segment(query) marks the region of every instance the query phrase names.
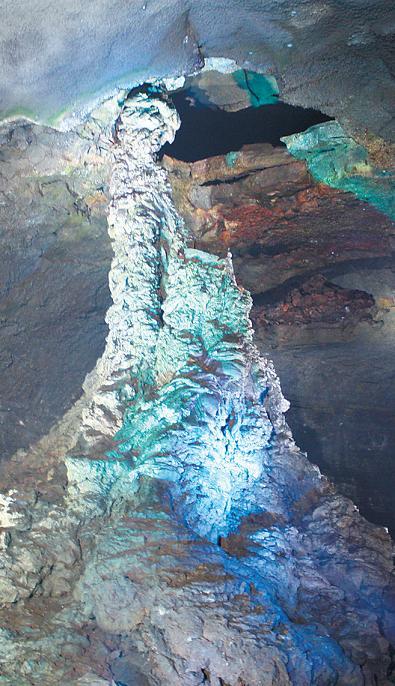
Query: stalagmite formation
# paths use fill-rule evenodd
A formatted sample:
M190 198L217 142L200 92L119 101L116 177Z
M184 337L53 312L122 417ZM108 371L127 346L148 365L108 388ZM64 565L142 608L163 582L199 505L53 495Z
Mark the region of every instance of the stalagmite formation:
M112 199L108 216L109 234L112 240L114 255L109 276L110 289L113 303L106 316L109 330L105 351L93 374L86 382L86 390L93 394L92 401L84 412L82 433L88 448L92 441L97 445L97 439L112 438L122 418L122 411L125 401L133 399L139 389L140 381L150 384L160 322L160 253L161 225L166 219L165 197L169 192L164 173L157 168L152 151L160 149L168 140L172 140L178 127L178 119L175 111L160 102L158 107L143 113L127 105L117 123L116 138L113 155L114 163L110 192ZM134 128L142 131L141 139L136 146Z
M394 472L393 468L395 425L389 418L395 398L391 381L395 325L394 308L393 247L395 224L375 208L351 194L314 181L302 160L297 160L283 147L260 144L248 145L234 152L189 163L177 159L179 145L167 147L163 163L168 171L176 206L193 235L195 248L224 257L230 249L237 283L250 291L254 303L251 316L255 332L254 341L263 355L272 358L286 396L291 405L287 418L298 446L308 451L308 457L335 480L337 486L359 506L364 516L395 531ZM344 134L335 145L318 146L311 156L322 169L337 171L335 183L348 180L344 175L346 166L352 170L357 162Z
M179 121L162 92L148 88L128 100L116 126L109 229L115 251L109 280L114 303L107 316L110 331L105 352L86 386L81 422L76 411L72 416L75 435L68 456L56 454L54 437L35 449L52 465L66 458L67 484L65 495L38 495L29 524L23 519L24 497L15 493L16 513L4 542L3 567L9 577L1 595L4 605L1 640L2 686L14 684L148 684L152 686L288 686L373 686L386 684L390 664L389 641L395 625L391 603L392 545L386 533L363 520L351 502L337 495L327 481L296 447L283 415L287 408L272 364L258 355L249 318L251 296L236 285L230 254L226 260L192 248L185 226L175 209L165 171L156 164L156 155L165 141L173 137ZM38 602L46 621L32 619ZM20 589L21 565L28 569Z

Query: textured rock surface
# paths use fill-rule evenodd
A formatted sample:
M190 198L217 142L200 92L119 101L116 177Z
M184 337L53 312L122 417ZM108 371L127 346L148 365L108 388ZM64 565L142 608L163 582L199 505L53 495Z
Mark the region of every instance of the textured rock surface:
M268 145L252 145L223 157L216 157L190 164L164 157L164 166L173 172L171 176L177 202L196 238L196 246L223 254L232 250L236 274L254 295L282 285L296 276L315 273L322 268L345 264L351 261L375 258L390 260L392 256L394 225L383 215L368 205L359 201L352 196L313 182L304 163L293 159L285 149Z
M21 108L46 119L65 110L76 110L79 116L81 100L89 101L118 87L131 87L150 78L191 72L201 63L200 56L234 58L241 68L253 69L277 76L282 95L288 102L323 110L349 127L369 130L389 140L394 137L393 110L393 43L394 22L393 5L386 0L365 2L325 0L264 0L228 0L224 1L196 0L188 3L183 0L154 0L126 2L121 0L97 0L93 6L80 0L68 0L60 6L37 0L30 3L28 15L23 0L8 0L2 5L1 57L2 84L1 97L3 114Z
M95 112L89 123L72 133L63 134L52 129L21 122L16 125L3 125L0 130L0 182L1 190L0 219L1 225L0 244L3 257L0 269L1 371L0 412L1 433L0 448L2 458L40 438L79 396L85 375L92 369L103 348L106 331L104 315L109 306L108 273L112 253L107 231L105 214L108 202L109 158L113 124L118 106L116 101L110 101Z
M187 231L173 204L165 172L154 164L154 157L163 141L174 134L177 119L162 99L140 95L127 104L116 129L110 224L115 253L111 274L114 302L108 317L110 331L104 356L95 371L102 386L87 384L85 396L67 413L60 425L28 453L18 453L3 471L4 503L2 518L0 681L4 686L46 684L105 686L114 682L155 685L280 686L312 684L374 686L387 684L392 669L388 643L394 628L394 609L391 594L393 548L387 533L363 520L351 502L338 495L295 445L282 413L287 408L273 367L254 347L249 319L250 295L235 283L231 261L193 248ZM75 455L93 398L114 406L105 384L113 380L117 352L122 366L128 353L134 393L115 398L126 406L121 430L116 435L111 456L100 460ZM142 273L126 274L118 243L137 250L135 227L147 230ZM129 278L135 279L133 308L124 308L125 320L118 341L114 336L122 303L132 302ZM152 318L144 351L138 325L147 323ZM136 336L136 350L128 352L129 337ZM154 250L159 271L151 269Z
M223 256L231 249L237 281L252 291L254 302L252 317L260 350L274 359L286 396L291 402L289 421L299 443L346 494L351 495L368 517L395 530L393 440L393 420L395 404L392 380L394 323L393 224L383 215L351 195L313 182L304 164L292 158L284 149L255 144L235 153L188 164L164 157L164 164L169 170L177 204L195 236L196 246Z
M140 383L150 384L154 357L161 318L160 294L162 269L159 260L161 253L161 226L167 220L165 203L167 186L164 173L158 172L151 148L157 151L169 140L173 139L178 126L178 118L176 112L163 103L163 113L156 103L145 115L143 108L138 109L135 117L132 109L128 120L128 109L117 123L115 134L116 141L121 140L122 144L114 148L113 172L110 187L112 201L109 214L109 234L112 239L114 255L109 276L110 287L113 303L106 316L109 329L105 351L96 368L85 383L85 388L92 396L90 407L84 413L82 434L81 439L84 446L104 437L112 439L122 420L122 408L141 392ZM134 139L133 127L143 131L138 146ZM163 122L166 116L170 119L164 127Z
M321 274L302 283L300 287L294 289L287 293L283 301L277 304L256 306L254 312L254 320L255 328L263 327L267 329L271 327L315 324L331 325L338 326L342 321L349 326L353 319L357 322L362 321L374 321L377 310L373 296L363 291L343 288L326 280Z
M250 106L257 107L264 105L274 104L278 102L279 93L276 79L272 76L267 76L246 70L239 70L228 73L224 73L209 69L205 69L191 78L186 80L185 87L189 89L192 97L196 103L203 105L214 106L226 111L232 112L247 108Z
M333 187L352 192L359 198L372 204L395 221L395 173L394 166L390 164L387 169L378 169L370 164L367 150L347 135L336 121L332 121L312 127L305 132L287 136L282 139L286 144L289 151L299 159L306 160L310 171L316 180L328 184Z

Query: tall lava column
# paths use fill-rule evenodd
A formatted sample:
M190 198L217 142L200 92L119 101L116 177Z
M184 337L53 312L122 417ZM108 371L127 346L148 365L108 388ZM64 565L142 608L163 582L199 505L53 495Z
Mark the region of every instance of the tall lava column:
M387 640L393 626L393 613L385 607L392 565L390 539L363 520L351 502L337 495L322 475L296 447L283 415L287 408L272 364L258 355L249 318L251 297L235 283L230 254L223 259L192 248L188 233L173 204L169 184L155 157L165 141L173 139L179 119L162 94L154 90L138 93L126 103L116 127L109 225L115 253L109 278L114 302L108 314L109 334L105 353L97 368L93 399L84 415L83 434L91 456L100 457L95 436L118 430L104 460L69 459L69 481L77 484L85 468L87 484L99 472L98 489L104 489L103 464L108 475L128 472L132 506L126 522L106 526L81 582L87 606L102 630L138 633L137 646L154 663L155 683L193 685L209 680L213 684L317 684L353 686L382 683L390 661Z
M179 126L179 119L176 111L158 99L152 102L143 95L137 95L135 100L127 102L116 124L113 151L113 171L110 186L111 201L109 210L108 225L114 253L109 276L109 284L113 302L106 316L109 332L104 353L92 375L84 385L93 397L89 406L84 412L82 433L85 447L93 443L97 449L104 436L112 438L121 421L123 407L154 382L155 355L161 318L161 279L162 229L164 222L169 226L173 218L166 209L171 206L170 190L165 173L156 165L155 154L168 141L172 141Z

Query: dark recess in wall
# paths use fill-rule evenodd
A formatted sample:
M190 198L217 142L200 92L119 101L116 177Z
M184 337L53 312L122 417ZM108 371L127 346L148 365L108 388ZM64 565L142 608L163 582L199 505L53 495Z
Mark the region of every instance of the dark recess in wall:
M303 131L311 126L330 120L327 116L316 110L292 106L281 102L271 105L264 105L260 107L252 107L234 112L229 112L214 106L205 106L196 102L191 91L186 89L173 95L172 99L181 119L181 126L173 143L164 145L161 153L187 162L191 162L241 149L243 145L255 143L267 143L278 146L283 145L279 139L283 136Z

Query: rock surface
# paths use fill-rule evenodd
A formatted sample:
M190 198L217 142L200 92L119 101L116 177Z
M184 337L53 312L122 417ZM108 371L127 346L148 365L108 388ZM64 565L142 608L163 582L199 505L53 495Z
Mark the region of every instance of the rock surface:
M395 169L388 159L383 169L375 168L370 162L367 150L347 135L336 121L332 121L309 128L307 131L282 138L290 152L299 159L306 160L308 167L315 179L336 188L354 193L358 198L370 203L386 214L395 221Z
M374 321L377 310L373 296L363 291L343 288L326 280L322 275L317 275L303 283L298 287L287 293L283 301L276 304L256 306L254 312L255 329L263 327L269 331L270 327L311 325L318 324L338 326L340 321L349 326L351 322L368 321Z
M47 120L67 111L77 117L97 99L120 88L130 88L149 79L193 73L202 63L202 58L218 57L235 59L240 68L259 71L277 77L282 97L291 104L313 107L337 118L349 130L368 130L388 141L394 138L393 107L393 59L394 7L386 0L375 0L370 2L318 0L242 0L211 1L159 0L97 0L93 6L81 0L68 0L60 6L37 0L30 3L28 16L24 0L5 0L2 7L0 66L2 75L1 98L3 117L21 110L30 116Z
M189 164L165 157L164 164L169 171L177 205L194 235L197 247L222 255L231 249L237 281L252 292L254 301L252 318L260 351L274 359L287 398L292 402L288 418L298 442L343 491L354 499L369 518L395 531L393 441L395 399L393 394L392 373L394 322L393 223L381 213L351 195L313 181L304 163L291 157L285 148L255 145L230 154ZM343 148L343 160L347 159L347 151Z
M105 216L108 202L108 184L110 175L109 154L112 138L112 128L118 105L110 101L96 111L93 118L84 126L69 134L63 134L52 129L21 122L16 125L3 125L0 130L1 169L0 173L1 195L0 213L1 229L0 242L3 258L0 269L1 371L0 412L1 433L0 450L3 458L41 438L73 403L81 393L82 382L102 352L107 331L104 316L109 306L108 273L112 255Z
M164 138L173 136L177 117L158 93L141 94L127 102L116 129L110 222L115 254L112 270L113 304L107 317L110 329L106 350L93 378L102 384L87 384L85 394L55 429L29 452L16 454L3 472L1 589L0 682L4 686L45 684L104 686L111 683L185 686L209 683L217 686L388 685L392 670L389 644L394 630L393 579L393 546L387 533L363 520L352 503L340 495L296 447L283 415L288 406L271 363L260 356L252 341L249 293L236 285L230 256L222 258L192 247L192 237L174 207L166 174L154 161ZM89 418L98 398L111 409L115 398L124 408L123 423L105 460L77 452ZM134 393L109 395L106 384L112 382L116 353L124 364L129 337L137 333L136 348L129 357ZM143 223L147 232L141 273L126 274L118 248L130 241L134 251ZM131 303L131 279L136 279L133 288L136 300L115 338L122 303ZM150 321L146 348L136 326Z
M267 76L243 69L228 73L224 73L210 69L206 69L186 80L184 87L188 89L195 104L217 107L224 111L233 112L248 108L249 106L258 107L262 105L277 104L279 95L278 86L276 80L273 76Z

